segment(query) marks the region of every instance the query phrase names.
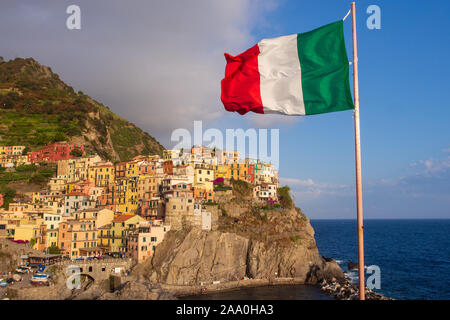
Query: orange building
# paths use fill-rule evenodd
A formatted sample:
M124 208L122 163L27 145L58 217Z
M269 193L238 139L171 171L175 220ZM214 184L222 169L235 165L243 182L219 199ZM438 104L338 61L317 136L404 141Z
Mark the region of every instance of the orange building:
M95 220L84 220L80 221L72 220L64 221L59 224L59 233L58 240L62 254L68 256L72 259L75 259L81 256L94 256L102 254L102 250L97 245L97 232L95 222Z

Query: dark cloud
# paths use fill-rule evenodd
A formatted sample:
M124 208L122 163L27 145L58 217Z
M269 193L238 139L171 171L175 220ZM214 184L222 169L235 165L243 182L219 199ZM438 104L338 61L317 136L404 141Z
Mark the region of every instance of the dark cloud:
M3 3L0 13L0 54L7 59L17 57L34 57L40 62L51 67L69 84L101 101L117 113L135 123L166 142L173 128L192 126L192 120L199 119L206 121L215 119L224 112L220 102L220 81L223 76L225 63L223 52L228 51L235 53L257 42L251 35L252 28L263 21L264 13L274 8L273 2L256 0L198 1L186 1L182 0L160 1L135 0L131 1L92 0L76 1L81 9L81 30L67 30L66 25L66 9L73 1L46 1L22 0Z

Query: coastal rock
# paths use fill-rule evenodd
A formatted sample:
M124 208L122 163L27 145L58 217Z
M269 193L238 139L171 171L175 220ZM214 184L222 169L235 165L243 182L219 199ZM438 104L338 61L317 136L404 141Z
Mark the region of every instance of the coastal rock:
M163 290L159 287L144 281L127 281L122 288L114 292L105 293L98 298L100 300L169 300L175 298L169 293Z
M349 279L345 278L345 279L337 281L328 282L323 280L320 284L322 291L339 300L359 300L359 291L358 287L351 283ZM393 300L371 290L365 287L366 300Z
M135 276L147 279L154 283L158 282L169 285L199 285L240 280L245 278L256 279L293 278L300 282L314 284L323 279L344 279L344 275L338 264L333 259L325 259L320 255L314 239L314 231L309 222L297 209L292 208L287 210L273 210L266 213L267 219L262 220L255 218L248 213L243 214L241 209L238 215L223 218L222 225L216 231L203 231L196 229L172 231L167 233L162 243L158 246L152 259L145 262L134 271ZM230 219L230 224L224 224Z
M224 233L217 231L207 232L193 229L184 236L176 232L169 232L162 243L158 247L152 260L152 272L150 278L167 284L186 285L200 284L201 282L224 281L228 281L237 280L245 276L246 270L246 259L248 247L248 239L231 233Z
M333 277L343 278L343 273L339 266L334 262L326 262L320 255L312 237L309 241L301 244L290 244L283 246L273 243L269 244L259 241L252 241L248 254L247 276L250 278L273 278L278 277L299 278L305 283L316 283L322 279L329 279Z
M356 264L356 263L352 261L348 261L347 266L349 271L350 270L356 270L358 268L358 264Z

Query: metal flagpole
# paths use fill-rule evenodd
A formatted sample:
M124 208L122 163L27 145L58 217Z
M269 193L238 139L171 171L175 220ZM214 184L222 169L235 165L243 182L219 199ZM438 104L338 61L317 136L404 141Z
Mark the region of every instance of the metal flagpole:
M352 2L352 11L353 57L353 69L354 91L354 103L355 107L354 112L355 142L355 152L356 174L356 186L357 208L357 218L358 240L358 262L359 284L359 296L360 300L365 300L364 251L363 209L362 200L362 189L361 166L360 137L360 128L359 105L358 67L356 31L356 27L355 2Z

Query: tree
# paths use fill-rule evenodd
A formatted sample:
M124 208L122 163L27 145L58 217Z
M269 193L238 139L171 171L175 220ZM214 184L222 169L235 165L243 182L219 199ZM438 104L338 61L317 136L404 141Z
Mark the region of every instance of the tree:
M29 147L27 145L22 152L22 155L27 155L27 153L31 151Z
M30 183L39 184L43 184L47 182L47 178L45 176L40 173L37 173L35 174L29 178L28 182Z
M3 208L8 209L10 201L11 202L13 202L13 200L16 195L16 191L13 189L9 188L6 184L2 184L1 186L0 184L0 193L4 194L3 195L3 199L4 201L2 205Z
M35 238L32 238L29 243L30 247L33 248L37 241Z
M57 132L54 136L52 140L52 142L65 141L66 139L66 138L65 134L61 132Z
M52 246L48 248L48 253L51 254L60 254L60 250L58 246L52 245Z
M293 206L293 201L290 195L290 190L289 186L283 186L285 187L278 188L277 192L278 192L279 201L282 207L285 208L289 208Z
M74 148L70 153L70 155L74 156L75 157L81 157L83 155L83 151L82 150L78 148Z
M49 101L46 101L42 106L43 111L48 114L49 114L53 113L54 109L54 105Z

